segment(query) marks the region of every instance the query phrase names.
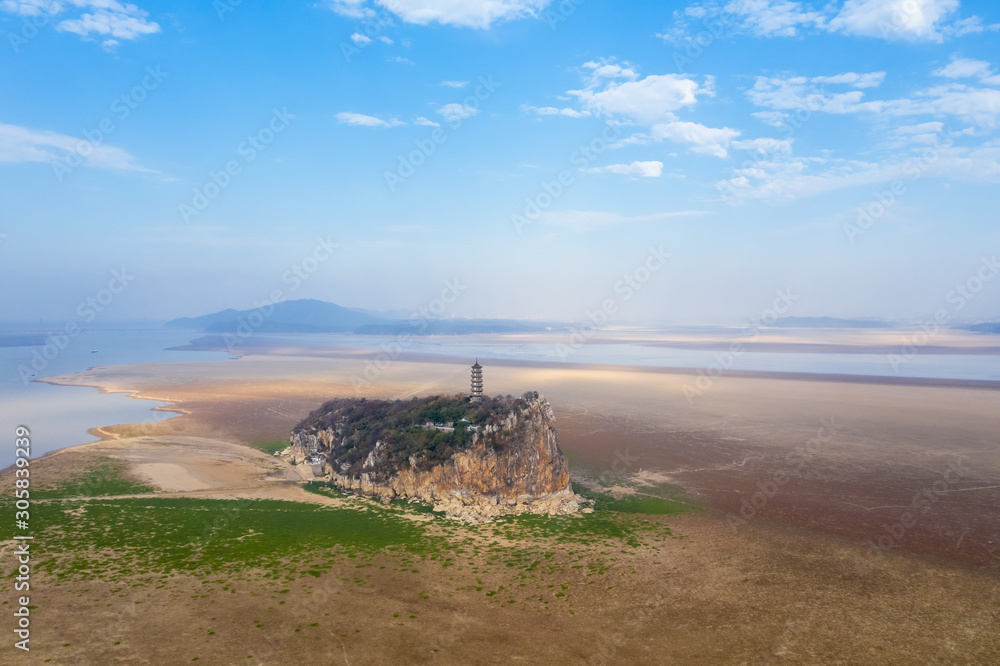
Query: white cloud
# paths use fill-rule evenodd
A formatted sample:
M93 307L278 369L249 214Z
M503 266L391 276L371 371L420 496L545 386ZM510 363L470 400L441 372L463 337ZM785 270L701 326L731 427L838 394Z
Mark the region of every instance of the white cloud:
M762 155L780 153L787 154L791 154L791 140L784 139L764 138L733 141L730 144L733 149L752 151Z
M907 98L864 101L861 90L845 92L829 92L825 87L829 82L853 79L852 87L860 87L876 80L874 74L831 77L758 77L747 95L754 104L779 111L804 110L834 114L844 114L866 112L894 116L933 115L950 115L987 127L995 126L1000 115L1000 90L957 83L949 83L917 91ZM983 82L992 83L994 77L986 77Z
M847 0L843 4L827 1L818 9L814 7L820 1L806 2L787 0L733 0L724 4L725 0L706 0L675 13L673 26L660 36L663 40L687 44L702 38L696 36L707 31L716 37L720 26L724 34L751 34L762 37L793 37L807 31L816 32L822 31L890 40L927 41L940 42L945 37L1000 29L1000 25L985 25L977 15L959 19L955 15L960 0Z
M969 148L953 146L943 151L940 157L931 167L929 171L932 175L958 180L964 180L972 182L1000 183L1000 141L994 140L983 144L977 147Z
M990 63L983 61L956 57L947 65L931 73L936 76L950 78L976 78L989 85L1000 85L1000 76L994 74Z
M698 123L683 121L673 121L652 126L651 135L653 140L660 141L665 139L676 143L688 145L691 152L723 158L728 156L727 149L734 138L740 135L740 131L729 128L712 128Z
M46 15L50 18L54 18L72 9L83 12L75 17L62 19L55 24L55 28L60 31L73 33L87 39L94 35L103 37L102 43L106 50L112 50L120 44L119 40L132 40L148 34L158 33L161 29L157 23L148 19L149 13L132 4L122 3L112 0L66 0L62 2L51 0L1 0L0 11L27 17Z
M878 71L861 74L853 72L848 72L832 76L817 76L810 80L816 83L846 84L859 89L865 88L878 87L882 82L886 75L886 71Z
M160 26L156 23L148 20L149 13L132 4L122 4L113 0L68 0L75 6L93 10L93 13L84 13L79 18L63 20L55 26L59 30L74 33L86 38L93 34L106 37L105 46L117 44L117 39L132 40L144 35L160 32Z
M1000 116L1000 90L993 88L980 88L957 83L934 87L918 92L911 98L872 103L872 109L884 114L901 116L914 115L951 115L984 127L995 127Z
M929 132L940 133L943 129L943 123L935 121L912 125L900 126L893 131L897 134L916 134Z
M659 221L679 217L685 217L703 215L703 211L696 210L658 213L638 216L624 216L620 213L607 211L588 211L569 210L565 211L548 211L541 214L538 219L547 224L569 228L574 231L585 231L603 227L623 224Z
M959 0L846 0L839 13L830 22L831 29L849 34L881 38L891 40L895 39L933 41L939 42L943 39L940 29L945 19L959 8Z
M356 32L351 34L350 38L354 43L359 45L364 44L366 45L372 42L371 38L365 35Z
M368 0L328 0L328 4L331 9L337 13L350 18L372 18L375 14L374 10L366 6Z
M724 11L743 18L742 27L759 36L795 36L797 27L812 25L822 27L826 22L826 18L822 13L804 10L801 2L795 2L787 0L735 0L723 7Z
M0 123L0 162L14 163L41 162L49 163L71 157L73 161L82 160L83 165L100 168L138 171L156 173L137 164L134 157L122 149L102 144L95 144L82 138L59 134L48 131L36 131L14 125Z
M884 78L886 72L876 72L861 74L849 72L833 76L801 77L770 77L758 76L752 88L747 91L747 95L754 104L777 110L799 110L820 111L828 113L850 113L861 109L863 94L859 89L846 92L829 92L826 85L847 85L854 88L867 88L878 86Z
M375 15L374 6L391 12L406 22L423 25L435 22L452 26L488 29L495 23L536 16L543 9L550 4L551 0L375 0L370 3L366 0L332 0L328 5L336 12L352 18L369 18Z
M539 115L546 116L558 115L576 118L588 116L591 114L586 111L579 111L575 109L569 108L543 107L538 107L527 105L523 105L522 110Z
M915 146L913 151L905 151L883 163L810 157L758 161L747 167L733 169L732 177L715 184L723 198L733 202L749 199L776 201L788 201L853 187L878 185L899 179L908 190L916 187L913 183L916 179L932 177L975 182L1000 183L1000 141L993 141L972 148L940 143L936 140L929 143L935 148L929 153L925 142ZM912 139L927 136L919 133L940 123L927 123L901 128L897 131Z
M716 184L722 197L731 201L747 199L759 199L775 201L785 201L812 196L826 192L861 185L868 185L894 179L902 175L902 171L898 169L888 169L874 163L806 157L783 160L760 160L747 167L734 169L732 177Z
M379 41L380 41L386 44L391 45L394 43L392 39L387 36L382 35L378 37Z
M64 10L64 6L59 2L51 0L3 0L0 4L0 11L11 13L22 16L39 16L45 14L52 15L60 13Z
M1000 30L1000 24L984 25L981 18L977 16L971 16L971 17L955 21L954 23L943 27L942 32L948 36L961 36L967 34L976 34L988 31L996 31Z
M750 115L759 119L766 124L776 127L780 127L785 125L785 121L789 116L789 114L778 111L762 111L758 112L754 112Z
M411 66L415 65L415 62L406 57L398 56L386 59L389 62L395 62L395 63L411 65Z
M706 76L702 84L684 75L651 75L641 78L633 68L606 60L588 62L584 64L587 86L581 90L572 90L567 93L577 98L583 108L577 109L569 108L522 106L522 110L544 116L562 116L579 117L593 115L609 117L620 125L637 124L646 126L649 130L625 137L612 146L641 145L667 140L687 145L692 152L726 158L728 143L741 132L728 128L713 128L693 122L682 121L674 112L694 105L700 97L714 96L714 77Z
M583 169L584 172L591 173L601 173L603 172L651 178L655 178L661 176L663 168L663 163L659 161L636 161L629 164L614 164L601 167L587 169Z
M415 125L421 126L440 127L440 124L421 116L417 118L414 122Z
M911 144L934 145L941 142L945 125L939 120L911 125L902 125L891 131L893 141L889 146L895 148L904 147Z
M446 80L441 82L442 86L454 88L462 88L468 85L469 81L451 80Z
M584 63L584 67L591 70L590 75L592 85L597 83L604 79L623 79L633 81L640 77L631 67L619 65L613 61L603 60L601 62L591 61Z
M451 103L443 106L436 111L448 122L453 122L467 119L477 114L479 110L473 107L457 103Z
M387 121L373 116L350 112L341 112L336 114L336 119L341 123L355 126L374 127L389 127L405 125L405 123L394 118Z
M953 58L951 62L946 66L932 72L932 75L950 78L979 78L983 76L988 76L990 72L990 64L984 61L964 58Z
M696 81L679 75L669 74L665 75L650 75L643 79L619 83L614 81L608 82L603 90L587 89L568 92L577 97L583 105L593 112L599 114L627 116L644 123L651 123L671 116L670 112L695 104L699 95L713 95L710 79L703 85L699 85Z

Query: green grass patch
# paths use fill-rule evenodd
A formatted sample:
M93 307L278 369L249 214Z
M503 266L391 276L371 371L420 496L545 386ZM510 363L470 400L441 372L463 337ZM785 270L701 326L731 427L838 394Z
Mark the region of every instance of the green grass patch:
M157 488L136 482L126 477L126 467L124 463L108 457L103 457L96 460L78 474L69 479L52 486L31 489L33 499L76 497L92 497L146 493L154 492Z
M592 490L581 484L572 483L574 492L594 501L595 512L609 511L618 513L652 515L677 515L691 510L690 505L674 500L649 494L628 495L618 498L610 494L597 492Z
M274 454L284 450L290 446L290 439L268 440L252 440L251 445L265 453L273 455Z
M46 540L46 552L61 554L37 566L60 577L112 579L118 573L196 571L200 573L229 572L252 568L276 570L286 558L312 552L337 550L350 556L387 549L425 554L437 551L439 544L426 537L424 527L385 510L330 507L273 500L205 500L185 498L139 498L116 500L39 502L32 507L32 525L41 528L37 538ZM103 553L99 558L90 556L96 551Z
M39 540L47 546L36 567L40 573L61 580L132 580L141 575L139 586L162 585L173 574L196 574L209 585L228 590L233 575L252 571L275 582L275 594L291 589L285 581L314 581L337 571L342 580L365 586L371 575L362 571L380 563L375 557L392 557L381 565L408 574L440 567L471 578L481 571L503 572L504 582L559 575L601 576L621 566L621 556L640 548L653 548L673 535L663 521L605 507L593 513L562 516L525 515L504 517L489 523L465 525L437 516L430 520L414 520L413 515L430 511L427 505L399 501L386 505L318 484L306 484L307 492L345 498L344 505L330 506L273 500L219 500L167 497L148 497L113 500L52 499L32 505L32 522ZM639 506L643 513L665 513L660 506Z

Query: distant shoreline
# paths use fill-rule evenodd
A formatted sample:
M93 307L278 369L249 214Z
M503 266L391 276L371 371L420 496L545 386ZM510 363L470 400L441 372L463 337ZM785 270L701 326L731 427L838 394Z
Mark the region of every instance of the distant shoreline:
M874 375L729 369L722 372L722 376L738 378L791 380L798 381L847 383L965 389L1000 390L1000 380L952 379L945 378L899 377L888 375ZM489 358L490 365L509 367L566 369L571 368L606 371L613 371L696 376L701 368L623 364L586 363ZM259 355L264 356L294 356L330 358L358 358L362 355L371 355L374 351L367 349L333 349L282 344L279 350L277 342L272 346L268 344L269 340L262 337L244 348L231 352L239 356ZM394 360L447 364L452 365L466 363L468 359L463 356L438 355L415 352L401 352ZM201 338L202 343L185 345L175 349L187 351L215 351L226 350L224 346L210 345L205 338ZM948 353L960 354L962 350Z
M587 344L602 345L629 345L698 351L729 351L737 344L743 352L756 353L794 353L880 355L901 354L901 344L859 345L813 342L759 341L735 339L703 340L662 340L650 338L595 338L587 339ZM168 349L176 351L220 351L235 354L259 353L274 354L276 347L289 347L288 340L276 335L263 334L242 340L238 347L230 348L221 335L208 334L194 339L187 344ZM942 355L1000 356L1000 345L971 346L953 345L925 345L917 347L921 355L937 356ZM435 335L431 336L418 336L424 339L453 339L459 337L467 338L472 336ZM313 347L296 340L303 350Z

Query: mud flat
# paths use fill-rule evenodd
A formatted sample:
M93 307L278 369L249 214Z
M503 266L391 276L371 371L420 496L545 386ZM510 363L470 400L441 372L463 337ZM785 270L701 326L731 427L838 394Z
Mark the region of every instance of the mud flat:
M878 383L722 376L697 397L684 393L695 377L606 367L547 367L510 363L487 367L488 392L519 394L525 386L539 390L554 406L561 445L576 472L621 482L645 470L682 487L698 501L727 517L732 530L759 520L818 530L861 543L880 552L902 550L1000 571L1000 392L967 381L959 387L884 385ZM173 403L185 416L140 427L138 432L218 438L236 442L285 438L292 425L325 400L340 396L403 397L465 390L467 368L447 364L395 361L368 385L351 382L364 367L362 358L346 359L255 355L231 362L146 364L100 368L50 381L128 392Z
M649 524L669 527L674 537L642 547L611 547L599 539L564 547L514 540L503 558L469 546L476 538L430 522L470 550L454 567L384 552L367 560L361 576L357 560L336 560L329 574L281 582L249 571L226 583L208 584L197 574L164 578L163 588L143 587L138 579L113 595L96 582L48 579L41 600L54 613L50 641L72 643L65 654L124 659L143 648L151 662L181 654L213 663L245 650L248 663L268 663L260 656L279 645L283 656L322 657L334 662L491 663L567 658L585 663L997 663L1000 659L1000 441L1000 392L971 384L963 388L724 376L692 401L682 391L692 376L604 367L545 367L511 363L485 366L486 392L520 394L527 386L547 396L556 413L560 443L576 475L633 493L669 492L705 508L698 513L648 517ZM364 355L348 358L252 355L230 362L149 364L100 368L50 381L93 386L171 402L184 415L161 423L104 427L108 441L90 445L90 451L122 461L136 480L158 486L153 496L302 498L295 471L246 445L252 441L285 438L292 425L325 400L339 396L403 397L465 390L467 368L436 362L394 361L369 384L351 382L364 366ZM115 618L137 600L148 607L128 626ZM107 620L120 644L104 643L92 623ZM320 606L309 601L321 589L335 599ZM528 563L565 562L547 572ZM84 447L68 450L61 456L83 455ZM484 543L503 542L502 529ZM100 612L85 620L82 609Z

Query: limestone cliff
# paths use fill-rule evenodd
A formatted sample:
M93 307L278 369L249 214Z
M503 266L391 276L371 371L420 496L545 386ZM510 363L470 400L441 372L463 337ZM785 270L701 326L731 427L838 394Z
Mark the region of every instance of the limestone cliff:
M534 392L518 398L507 397L487 398L479 404L461 396L424 398L405 401L332 400L297 425L291 436L291 454L299 463L312 464L314 472L341 488L386 499L413 498L435 503L437 509L468 519L514 513L570 513L580 508L570 486L568 462L557 444L554 415L548 402Z

